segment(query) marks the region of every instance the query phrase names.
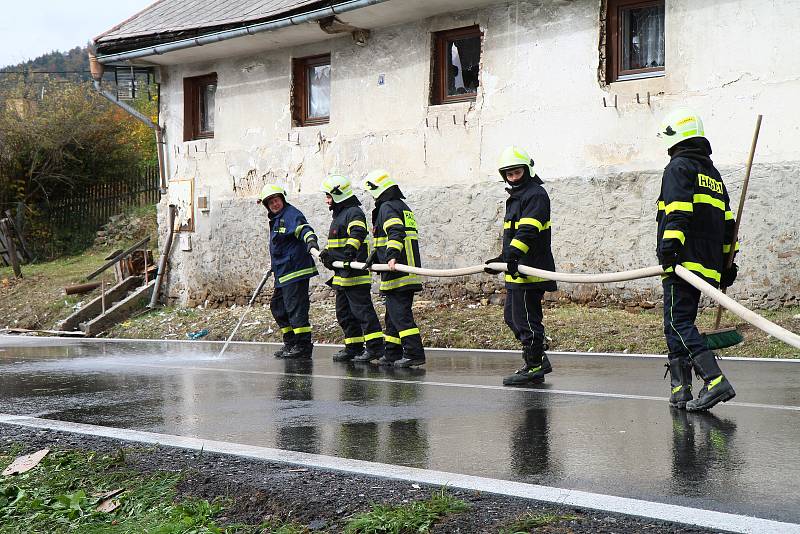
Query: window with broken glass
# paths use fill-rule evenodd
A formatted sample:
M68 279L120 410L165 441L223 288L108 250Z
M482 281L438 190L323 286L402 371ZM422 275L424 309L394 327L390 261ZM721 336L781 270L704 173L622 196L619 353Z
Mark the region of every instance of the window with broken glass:
M456 102L475 100L479 84L479 75L482 33L478 26L469 27L434 33L433 60L433 81L431 95L431 101L433 105Z
M184 78L184 141L210 138L214 138L215 108L215 97L217 86L217 77L216 73L206 75Z
M608 26L607 31L607 54L608 78L610 82L664 75L665 67L665 0L650 1L634 0L608 0L607 9Z
M295 59L293 63L293 121L296 126L307 126L328 123L330 115L331 75L330 53L325 55Z

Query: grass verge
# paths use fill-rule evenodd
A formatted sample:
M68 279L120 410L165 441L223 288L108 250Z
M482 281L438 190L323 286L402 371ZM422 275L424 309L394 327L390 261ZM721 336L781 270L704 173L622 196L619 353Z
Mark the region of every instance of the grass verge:
M520 517L506 529L501 530L501 534L527 534L543 527L551 527L563 522L574 521L581 519L577 516L571 515L561 515L553 513L537 513L529 511Z
M392 506L374 504L370 511L358 514L349 520L344 529L345 534L407 534L423 532L428 532L434 523L449 514L458 513L467 509L468 505L464 502L452 496L443 489L432 494L428 500L412 502L407 504Z

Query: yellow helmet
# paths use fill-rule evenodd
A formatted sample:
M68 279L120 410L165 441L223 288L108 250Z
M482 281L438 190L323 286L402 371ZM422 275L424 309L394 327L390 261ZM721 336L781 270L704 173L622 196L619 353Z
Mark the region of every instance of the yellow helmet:
M261 203L268 198L277 194L283 195L283 200L286 202L287 194L284 188L276 184L265 184L262 189L258 197L258 202Z
M535 175L534 168L534 161L523 148L511 145L505 148L502 152L498 161L498 169L501 176L505 181L505 175L504 171L512 168L521 167L527 167L531 177Z
M381 169L371 171L362 181L361 184L362 188L366 190L376 199L391 186L398 185L390 178L388 171Z
M657 136L663 140L668 150L678 143L684 140L697 137L705 137L703 124L700 116L689 108L682 107L676 109L667 115L661 122Z
M325 193L330 195L335 203L339 203L355 195L349 179L342 175L332 174L327 176L321 185L320 190Z

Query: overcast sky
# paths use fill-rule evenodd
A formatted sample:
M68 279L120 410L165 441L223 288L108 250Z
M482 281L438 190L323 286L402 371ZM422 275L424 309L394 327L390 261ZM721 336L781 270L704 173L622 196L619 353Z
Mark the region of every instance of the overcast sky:
M84 46L89 40L151 4L155 0L16 0L2 2L2 13L0 17L0 67L19 63L55 50L65 51L78 46Z

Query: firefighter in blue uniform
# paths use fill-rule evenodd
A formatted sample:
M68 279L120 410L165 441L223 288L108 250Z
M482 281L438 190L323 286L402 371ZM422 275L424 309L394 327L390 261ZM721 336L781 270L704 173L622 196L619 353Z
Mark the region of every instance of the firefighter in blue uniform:
M499 174L509 186L504 221L503 244L502 254L485 263L506 262L509 269L504 277L507 294L504 309L504 320L522 345L524 365L513 374L504 378L503 384L509 386L522 386L543 382L545 375L553 370L545 351L547 348L543 320L542 301L544 292L557 290L556 283L540 277L523 275L519 271L519 264L549 271L555 271L554 260L551 249L550 199L534 169L534 163L526 151L518 147L509 146L502 152L499 162ZM493 275L499 272L487 267L486 271Z
M720 175L710 158L711 146L705 135L701 118L689 109L679 108L668 115L661 123L658 136L664 140L671 160L664 170L658 204L657 257L667 273L662 280L664 295L664 331L669 351L667 367L671 375L670 406L691 411L708 410L716 404L734 398L735 390L720 369L714 353L708 349L695 324L701 292L674 275L674 267L679 264L715 287L729 287L737 276L736 264L726 269L724 258L733 246L738 250L738 243L733 243L734 216L730 209L728 193ZM705 383L694 400L691 390L692 368Z
M370 193L375 200L375 207L372 212L373 234L378 263L388 263L390 271L381 273L380 291L385 297L386 310L384 339L385 343L385 355L377 361L379 365L391 365L395 367L410 367L425 364L425 354L419 329L414 320L412 309L414 293L422 290L421 280L418 275L405 273L394 270L397 264L421 267L416 219L413 212L404 201L404 195L386 170L376 170L369 173L362 182L362 187Z
M333 360L341 362L353 360L367 362L381 358L384 353L383 331L371 300L371 275L369 271L350 268L349 264L353 261L363 262L367 260L368 244L366 240L368 233L365 214L348 178L340 175L330 175L322 182L321 191L325 193L327 202L333 217L326 246L319 256L320 261L329 269L334 270L334 275L328 282L336 291L336 316L345 336L345 348L333 355ZM333 261L344 261L345 268L333 268Z
M270 303L271 312L283 335L284 346L275 353L276 358L311 358L313 347L309 317L310 302L309 297L309 279L318 274L314 260L310 253L312 249L319 249L316 235L303 214L286 200L286 192L280 185L268 184L263 187L258 199L269 211L271 268L275 279L274 290Z

